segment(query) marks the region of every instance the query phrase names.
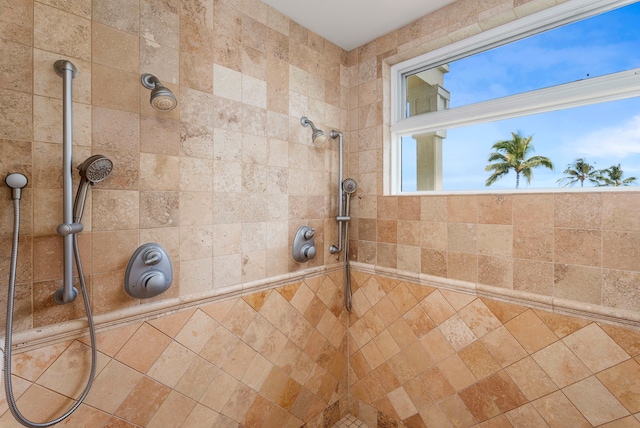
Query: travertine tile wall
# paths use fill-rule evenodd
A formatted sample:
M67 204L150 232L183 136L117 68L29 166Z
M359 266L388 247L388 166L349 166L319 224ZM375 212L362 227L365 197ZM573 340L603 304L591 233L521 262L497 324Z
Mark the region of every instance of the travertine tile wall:
M348 96L345 51L313 34L258 0L105 0L47 1L19 0L0 2L0 52L4 59L0 72L0 177L10 172L22 172L30 179L22 200L22 221L17 281L16 330L42 326L84 316L81 299L62 308L53 303L52 293L61 286L62 241L55 231L62 218L61 166L62 162L62 80L52 69L57 59L70 59L80 72L73 81L74 137L74 166L93 154L104 154L115 162L113 173L90 192L80 244L95 315L145 303L127 296L121 283L129 257L140 244L156 241L164 246L172 258L175 271L173 287L153 301L204 293L262 280L304 268L324 265L328 253L323 242L333 240L335 222L331 219L337 174L337 143L313 148L310 132L299 123L304 114L324 129L346 129ZM141 86L140 74L152 72L176 94L180 106L171 112L155 112L149 105L150 91ZM0 271L3 278L8 276L12 212L9 189L0 192ZM301 266L289 254L294 232L303 223L316 229L317 258ZM74 167L74 189L79 179Z
M479 2L467 0L453 3L404 27L349 52L349 174L360 183L353 204L350 250L351 258L363 263L550 296L620 309L640 311L640 290L636 285L640 279L640 193L633 191L618 193L607 192L494 194L409 197L383 197L383 165L384 149L389 138L390 111L389 94L389 66L557 4L563 1L496 1Z
M640 427L640 332L473 296L361 273L354 273L354 305L350 315L349 376L350 412L372 427L576 427Z
M348 315L343 308L339 275L317 277L271 290L207 305L100 333L98 337L99 359L95 383L84 404L60 426L91 428L113 427L204 428L236 427L295 428L304 425L310 428L333 426L347 410ZM86 337L14 355L12 380L19 410L31 421L40 422L57 417L84 388L90 365L89 341ZM21 427L8 410L4 395L0 403L0 427Z

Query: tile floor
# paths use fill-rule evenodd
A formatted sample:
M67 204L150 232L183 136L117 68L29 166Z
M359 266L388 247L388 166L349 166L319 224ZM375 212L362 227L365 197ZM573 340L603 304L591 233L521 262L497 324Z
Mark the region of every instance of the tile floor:
M354 416L350 414L347 414L332 427L335 428L371 428L367 424L359 420Z

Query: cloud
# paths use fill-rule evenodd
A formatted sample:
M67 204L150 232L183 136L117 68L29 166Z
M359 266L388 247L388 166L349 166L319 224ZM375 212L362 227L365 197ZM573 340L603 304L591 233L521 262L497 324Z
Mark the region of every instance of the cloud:
M577 140L577 144L576 151L582 155L596 157L607 157L614 156L619 158L623 158L630 155L640 154L640 115L636 115L618 126L602 128L592 132Z

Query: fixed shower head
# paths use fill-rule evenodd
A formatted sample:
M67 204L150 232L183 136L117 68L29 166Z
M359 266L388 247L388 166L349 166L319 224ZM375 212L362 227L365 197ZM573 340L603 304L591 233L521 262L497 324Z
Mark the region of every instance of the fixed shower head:
M169 111L174 109L177 105L177 100L174 94L160 82L157 77L148 73L146 73L141 76L141 81L143 86L148 89L151 89L150 103L153 108L160 111Z
M106 178L111 172L114 164L107 158L101 155L95 155L90 157L77 167L82 178L87 180L92 183L100 182Z
M357 182L352 178L346 178L342 183L342 187L343 191L347 194L350 194L354 192L357 188Z
M301 123L303 127L311 126L313 131L312 136L312 142L317 145L323 144L327 139L325 132L317 128L312 121L311 121L306 117L303 116L301 119Z
M82 219L87 194L88 186L106 179L113 169L113 164L111 160L101 155L93 155L80 164L77 168L81 177L73 208L73 222L80 223Z

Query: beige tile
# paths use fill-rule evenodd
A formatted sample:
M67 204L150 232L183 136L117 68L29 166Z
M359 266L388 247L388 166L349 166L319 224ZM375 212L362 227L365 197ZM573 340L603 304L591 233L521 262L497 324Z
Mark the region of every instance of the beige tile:
M196 357L194 353L187 348L174 341L171 341L147 372L148 376L170 387L174 388L183 376Z
M630 231L604 231L603 236L602 249L603 255L602 265L609 268L636 271L640 271L640 265L637 261L638 252L637 247L640 240L640 232Z
M448 239L447 250L470 253L475 253L477 248L478 232L478 226L470 223L449 223L447 227L448 233Z
M532 355L533 358L539 365L560 388L564 387L587 377L590 375L588 368L570 351L568 347L561 342L557 342L541 350Z
M638 289L636 286L639 275L638 272L604 269L604 282L602 290L602 302L604 306L633 310L637 305L639 300Z
M471 303L460 310L459 314L465 322L471 329L478 338L480 338L490 332L501 326L502 324L489 309L480 299L475 299Z
M113 68L100 65L94 63L92 67L92 91L91 95L93 105L134 113L138 113L139 101L138 97L140 82L138 73L129 73Z
M31 92L32 86L33 64L32 62L31 51L28 46L5 40L0 48L0 53L5 60L2 66L0 66L0 87L6 89L24 92Z
M457 354L450 357L439 364L437 366L443 376L454 389L455 391L459 391L467 387L476 382L476 378L464 363L462 359Z
M138 372L115 360L111 360L100 374L97 376L91 391L87 397L86 403L109 413L113 413L118 408L139 382L143 376Z
M135 229L139 227L139 198L140 196L138 192L121 190L98 190L96 189L92 191L92 226L95 231L105 231L131 229Z
M535 260L519 259L513 259L513 289L525 291L548 296L552 295L554 282L554 264L549 262L544 262Z
M501 367L500 365L487 350L481 341L477 341L459 351L458 355L477 379L482 379L499 371Z
M554 229L550 227L534 227L526 226L515 226L513 230L513 256L517 258L544 261L549 262L553 261L554 255Z
M146 426L150 428L156 427L159 428L170 426L180 426L187 418L197 403L196 402L181 394L174 391L171 391L156 413Z
M505 413L506 417L513 426L528 426L532 428L547 428L548 426L546 423L535 409L532 404L529 403Z
M108 2L96 2L93 6L93 20L129 33L138 33L139 9L138 4L131 3L125 0L116 0Z
M602 266L602 236L600 230L573 229L555 228L554 235L555 249L554 253L556 262L559 263L592 266Z
M529 194L525 195L513 195L513 223L520 226L533 227L533 226L546 228L554 226L554 195L546 194Z
M171 389L147 377L143 377L138 383L119 408L116 410L115 415L139 425L146 426L156 413L162 404L171 392Z
M541 398L532 403L537 412L542 416L550 427L590 427L591 425L571 403L562 392L558 391L554 393Z
M513 197L509 195L480 195L478 198L478 223L483 224L497 224L508 225L512 224L512 201Z
M180 155L180 147L181 135L180 122L171 119L145 115L140 116L140 151L143 153L154 153L172 156Z
M556 341L557 337L531 310L527 310L505 324L505 326L509 331L528 353L532 353Z
M554 194L554 223L555 227L564 228L587 229L599 229L602 223L601 218L601 200L602 196L598 193L578 193L572 194L568 193Z
M478 257L478 282L482 284L492 285L493 286L512 289L513 287L513 259L506 257L500 257L480 255Z
M514 239L514 230L512 226L508 225L479 224L477 227L477 250L479 254L482 254L505 257L510 257L513 255Z
M598 380L597 378L592 376L563 389L563 392L582 414L592 425L597 426L628 415L628 411L622 405Z
M444 413L449 421L455 425L452 426L465 427L469 427L475 424L475 420L469 410L464 403L459 397L458 395L452 395L438 404L438 406L443 414Z
M39 3L34 3L34 47L78 59L91 60L91 28L89 20Z
M627 214L631 212L636 212L638 206L637 195L628 193L607 193L602 193L602 227L606 230L636 230L640 229L640 224L635 216Z
M478 219L478 197L474 195L467 196L447 196L447 221L458 223L476 223Z
M592 323L562 339L562 340L594 374L628 359L629 355L620 347L599 327L595 323Z
M164 5L149 1L144 1L140 3L140 35L150 41L176 49L179 47L179 15L177 10L169 8Z
M5 139L28 140L32 140L32 97L24 93L0 89L0 121L0 138Z
M58 344L42 347L35 350L23 353L14 354L12 360L12 374L31 381L35 381L73 342L69 341Z
M448 277L454 279L470 282L476 282L478 279L478 257L476 254L464 253L449 251L447 255L447 269Z
M138 73L139 69L139 50L138 37L132 34L102 24L95 21L92 25L92 34L91 38L92 48L92 61L99 64L120 69L132 73Z
M212 364L200 357L196 357L189 367L187 369L184 375L175 387L175 390L195 400L200 400L200 399L218 372L220 370Z
M476 421L484 421L500 414L500 410L483 388L480 383L472 385L457 394L459 396L471 413Z
M145 323L138 330L116 355L115 359L140 372L145 373L149 370L172 340L167 336Z
M548 375L541 369L531 357L527 357L506 368L507 373L527 398L532 401L559 389Z
M62 395L43 387L36 385L32 385L17 401L17 405L24 417L30 420L50 420L55 418L59 413L61 408L67 408L71 406L72 400ZM10 412L6 412L0 420L3 425L7 425L16 423Z
M0 38L30 45L32 41L33 27L33 2L24 0L21 0L3 5L0 21Z
M519 360L527 355L525 350L509 332L504 326L502 326L482 337L481 340L487 349L500 364L505 367Z
M554 297L557 297L590 303L601 304L602 298L603 274L602 269L596 267L560 264L555 264L554 285Z
M640 411L640 394L636 386L640 380L640 365L634 360L629 360L601 372L597 374L597 377L608 389L630 412L634 413Z

